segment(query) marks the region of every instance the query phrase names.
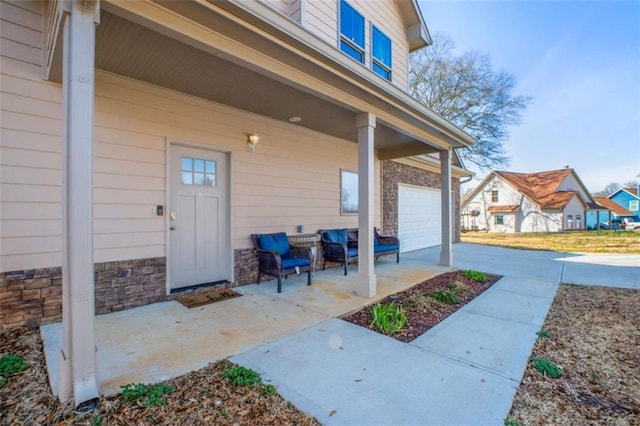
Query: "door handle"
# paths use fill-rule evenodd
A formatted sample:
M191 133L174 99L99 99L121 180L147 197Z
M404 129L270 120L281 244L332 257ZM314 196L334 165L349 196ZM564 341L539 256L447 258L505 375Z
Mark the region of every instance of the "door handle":
M175 224L170 225L170 229L169 227L170 231L172 231L176 229L176 228Z

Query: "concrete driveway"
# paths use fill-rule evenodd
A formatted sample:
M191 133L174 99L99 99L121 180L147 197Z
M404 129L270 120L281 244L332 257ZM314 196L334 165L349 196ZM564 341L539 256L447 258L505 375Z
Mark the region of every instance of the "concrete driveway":
M476 299L411 343L406 344L334 318L235 356L231 360L260 372L287 399L325 424L356 425L443 425L498 425L504 422L537 336L560 282L640 288L640 255L585 255L508 249L470 244L456 244L454 248L455 264L462 269L472 269L504 275L503 279ZM410 254L430 262L437 262L438 247Z

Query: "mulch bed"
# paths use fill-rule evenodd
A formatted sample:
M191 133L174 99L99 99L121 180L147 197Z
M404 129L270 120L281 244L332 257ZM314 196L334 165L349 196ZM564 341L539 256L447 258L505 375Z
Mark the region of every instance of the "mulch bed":
M562 370L562 377L552 379L535 369L533 363L529 363L517 392L508 418L513 424L526 425L568 424L575 425L640 425L640 290L587 286L561 285L543 325L549 337L539 337L532 351L532 356L549 360Z
M386 304L392 302L403 307L405 313L407 317L407 323L403 330L392 335L392 337L403 342L410 342L456 311L490 287L502 277L498 275L487 274L487 280L479 283L464 276L462 271L455 271L436 276L418 284L403 292L385 298L379 303ZM454 305L448 305L436 302L428 296L434 291L448 289L453 283L457 283L456 288L463 290L457 293L461 299L461 303ZM347 321L376 331L372 326L371 305L343 318Z
M75 414L70 403L62 404L53 395L49 386L47 371L39 331L20 328L0 333L0 357L8 354L19 355L29 364L29 368L19 373L9 376L6 384L0 387L0 425L199 425L319 425L316 419L300 411L278 394L265 394L264 390L253 386L235 386L221 374L235 365L226 360L213 363L204 368L164 382L174 390L165 396L166 404L146 407L142 401L126 401L121 394L106 397L102 396L97 410L84 414Z

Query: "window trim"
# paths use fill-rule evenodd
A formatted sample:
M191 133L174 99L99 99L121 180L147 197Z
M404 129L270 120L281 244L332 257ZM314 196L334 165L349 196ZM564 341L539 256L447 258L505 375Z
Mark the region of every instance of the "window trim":
M495 215L494 218L494 225L504 225L504 215Z
M338 50L355 61L364 65L366 61L366 31L367 21L364 16L354 7L345 0L340 0L338 6L338 35L339 33L338 41ZM362 35L363 41L363 46L359 45L345 34L342 31L342 5L343 3L351 9L355 13L362 18L363 24L363 31ZM361 54L362 58L361 61L349 54L342 49L342 44L343 42L349 46L352 49Z
M492 203L496 203L499 202L499 191L496 189L492 189L491 192L491 201ZM495 198L494 196L495 194Z
M372 23L370 26L370 43L371 69L375 74L388 81L392 81L392 66L393 44L391 38L379 28L379 27ZM388 66L374 56L374 31L378 32L389 41L389 52L391 64ZM375 72L374 66L378 66L388 73L388 77L382 75L376 71Z

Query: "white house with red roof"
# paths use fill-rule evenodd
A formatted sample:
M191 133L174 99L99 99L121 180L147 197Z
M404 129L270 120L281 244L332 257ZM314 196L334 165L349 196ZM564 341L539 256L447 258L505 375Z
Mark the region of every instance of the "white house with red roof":
M519 173L496 171L490 173L463 201L461 206L463 230L487 230L493 232L551 232L586 228L585 218L588 211L607 210L597 205L587 189L573 169L567 168L561 170L548 171L533 173Z

